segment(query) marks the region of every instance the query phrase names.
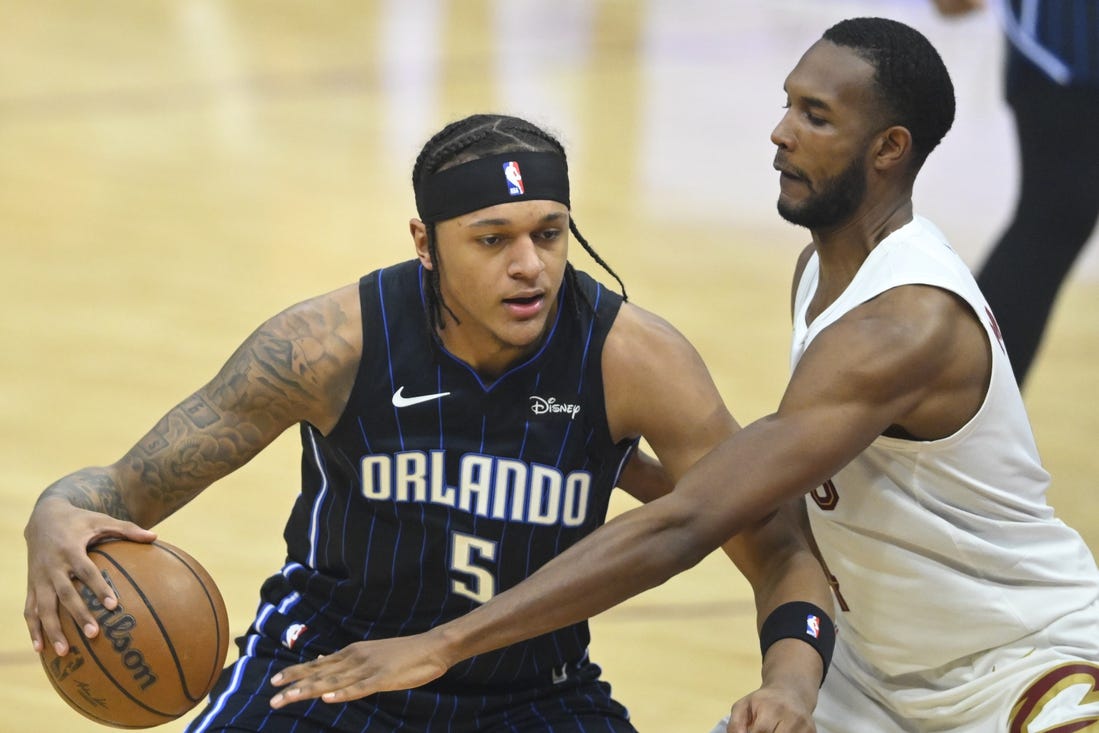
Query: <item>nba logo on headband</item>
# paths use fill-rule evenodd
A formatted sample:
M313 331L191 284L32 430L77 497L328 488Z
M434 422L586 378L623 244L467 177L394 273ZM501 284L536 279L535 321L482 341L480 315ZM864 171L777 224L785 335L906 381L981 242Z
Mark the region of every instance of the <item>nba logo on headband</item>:
M509 195L516 196L524 194L525 189L518 163L515 161L509 161L503 164L503 170L507 182Z
M559 202L569 207L569 186L566 159L558 152L510 151L464 162L431 174L426 178L414 184L417 212L425 223L439 222L484 208L524 200L545 200Z

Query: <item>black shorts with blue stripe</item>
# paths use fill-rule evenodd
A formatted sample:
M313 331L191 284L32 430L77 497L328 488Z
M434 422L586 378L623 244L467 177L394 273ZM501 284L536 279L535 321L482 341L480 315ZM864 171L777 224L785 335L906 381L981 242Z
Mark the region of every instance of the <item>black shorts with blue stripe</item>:
M599 679L601 669L587 659L555 670L545 684L520 688L451 692L430 685L406 691L380 693L345 703L326 703L319 700L305 700L274 711L268 701L278 690L268 682L275 672L304 660L296 653L263 636L253 634L243 638L241 659L223 672L206 708L192 721L186 733L388 733L395 731L414 733L636 733L625 708L612 699L610 685Z

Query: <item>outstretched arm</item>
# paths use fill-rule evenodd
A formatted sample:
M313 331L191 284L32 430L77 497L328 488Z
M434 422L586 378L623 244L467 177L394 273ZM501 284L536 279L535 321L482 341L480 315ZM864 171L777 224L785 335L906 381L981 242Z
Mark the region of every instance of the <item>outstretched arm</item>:
M988 341L973 312L955 296L928 286L903 286L890 291L856 309L821 333L800 360L777 411L733 433L687 470L670 494L616 517L514 587L466 615L425 634L422 640L429 655L447 667L467 657L508 645L590 617L695 565L714 549L786 503L820 486L892 425L929 440L956 432L976 411L987 385L987 369L974 368L974 364L988 363Z
M740 430L724 405L700 356L670 324L637 308L624 308L603 357L610 424L624 435L643 435L660 458L668 482L680 480L709 452ZM810 603L831 615L831 592L820 566L803 535L796 513L785 511L770 512L761 520L752 522L723 547L752 586L757 612L757 631L777 611L793 602ZM738 703L731 730L740 733L781 728L792 733L812 730L811 718L824 668L820 652L802 641L782 639L767 648L761 673L761 687Z
M329 430L349 392L361 347L356 288L350 287L293 307L274 317L249 336L210 382L173 408L119 460L109 466L84 468L53 483L39 497L24 532L28 548L28 589L24 615L36 651L49 642L60 655L69 649L58 616L61 606L68 610L91 637L97 632L96 622L71 581L75 578L92 589L108 609L116 605L111 590L86 553L87 546L110 536L148 542L156 537L148 529L175 512L213 482L245 464L290 425L303 420Z
M670 494L616 517L542 567L528 579L463 616L417 636L353 644L336 654L285 670L271 681L287 688L271 701L276 708L307 697L339 702L382 691L415 687L436 678L457 662L591 617L695 565L709 552L827 480L892 425L928 439L953 433L973 415L987 386L987 370L974 369L974 363L989 362L987 337L970 309L949 293L925 286L903 286L886 293L856 309L818 336L800 361L777 411L728 436L686 471ZM666 460L654 443L657 454L673 472L684 468ZM782 643L782 649L797 648L791 640ZM716 424L704 420L703 431Z
M563 618L583 619L671 576L685 546L692 565L733 533L714 529L710 546L693 540L673 550L664 544L668 534L656 540L650 519L634 523L638 510L628 512L597 533L604 542L582 543L615 566L597 581L576 583L569 563L580 577L588 574L600 562L581 550L565 553L571 563L553 561L533 577L548 579L555 587L539 586L544 593L571 606L563 615L550 612L534 597L520 603L534 618L522 619L517 635L479 623L467 638L460 620L418 637L357 643L317 661L284 670L273 682L290 687L272 701L276 707L310 696L338 702L382 690L416 686L437 677L466 653L465 643L489 649L556 628ZM652 501L647 506L664 506L678 491L659 499L664 482L688 477L707 453L735 435L738 427L724 405L700 357L677 331L661 320L634 307L623 306L602 354L608 420L614 440L643 436L659 458L664 480L621 482L645 487L638 498ZM823 574L796 527L770 508L745 522L746 534L727 548L754 587L761 620L788 600L803 600L830 607L830 592ZM821 678L822 664L818 651L803 643L778 642L768 652L764 669L764 688L749 709L763 721L774 718L802 720L801 731L806 729ZM488 602L474 614L486 612L510 627L514 618L513 590ZM713 506L685 500L691 515L709 515ZM450 656L449 643L464 647L458 656ZM726 481L713 482L713 490L724 493ZM623 545L643 541L648 547ZM576 597L576 593L593 595L591 599Z

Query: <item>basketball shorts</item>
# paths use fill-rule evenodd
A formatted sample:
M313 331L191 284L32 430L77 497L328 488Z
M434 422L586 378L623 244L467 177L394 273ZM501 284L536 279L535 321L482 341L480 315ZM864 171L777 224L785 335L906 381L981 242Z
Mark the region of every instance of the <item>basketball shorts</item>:
M636 733L625 708L611 698L610 686L599 679L601 668L587 660L555 670L545 685L512 690L495 688L475 694L454 694L430 685L406 691L380 693L345 703L326 703L319 700L304 700L274 711L268 703L277 690L268 681L279 670L303 661L298 655L266 637L253 634L242 640L242 653L237 662L224 671L209 698L208 706L190 722L186 733L386 733L399 730L403 733L498 733L583 733L590 730L611 733Z
M1099 604L1062 619L1042 631L998 649L970 657L930 673L906 675L884 681L851 655L845 644L838 644L814 714L817 733L1081 733L1099 733ZM727 716L710 733L726 733Z
M927 673L907 675L884 681L868 672L865 665L854 659L842 644L838 645L832 667L822 689L815 716L818 733L853 733L859 731L879 733L1050 733L1056 731L1099 731L1099 606L1093 605L1018 641Z

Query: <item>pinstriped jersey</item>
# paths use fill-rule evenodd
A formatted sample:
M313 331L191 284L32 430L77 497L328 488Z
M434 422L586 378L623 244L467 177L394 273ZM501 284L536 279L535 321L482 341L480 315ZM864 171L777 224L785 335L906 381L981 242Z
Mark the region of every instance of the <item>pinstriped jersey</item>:
M611 490L636 441L612 442L605 415L601 362L603 343L621 304L620 296L578 272L583 297L578 308L566 280L555 319L540 350L493 381L487 381L445 349L427 326L422 266L412 261L367 274L359 283L363 328L363 355L347 407L329 436L303 424L302 490L284 532L290 561L263 589L272 615L283 614L295 624L273 622L267 632L293 636L296 644L314 643L317 653L361 639L394 637L423 631L461 615L513 585L604 522ZM586 622L455 665L442 680L441 685L513 685L529 678L543 682L552 669L584 658L589 639Z

